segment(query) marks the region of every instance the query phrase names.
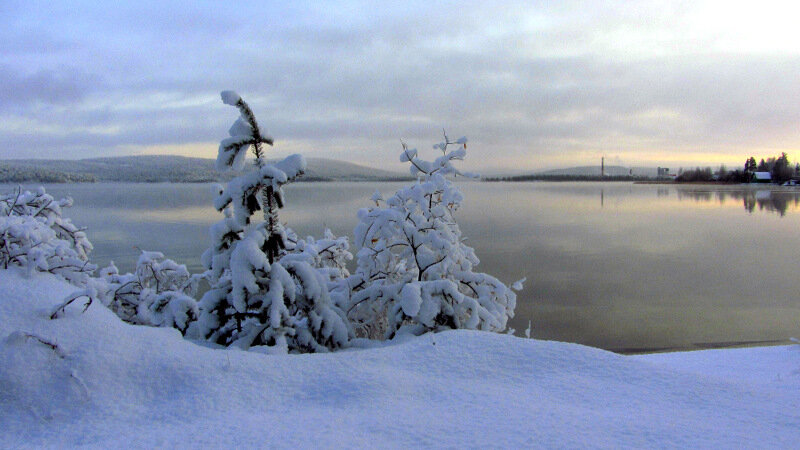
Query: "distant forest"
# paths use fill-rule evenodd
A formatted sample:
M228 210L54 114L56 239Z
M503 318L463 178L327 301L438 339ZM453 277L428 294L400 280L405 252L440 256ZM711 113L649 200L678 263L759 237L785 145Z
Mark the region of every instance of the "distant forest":
M0 160L0 183L22 183L29 182L52 183L92 182L203 182L226 181L237 175L236 173L219 173L215 167L215 160L211 159L164 155L134 156L72 160ZM318 158L308 158L308 169L300 181L398 181L411 179L401 174L380 170L341 161Z
M613 182L620 181L640 181L651 180L652 178L643 176L621 175L608 175L604 176L598 175L575 175L561 174L557 175L549 174L532 174L525 175L502 177L493 177L483 179L490 182L505 181L517 182L518 181L609 181Z
M0 182L5 183L25 183L30 182L53 183L90 182L94 182L98 181L95 175L83 173L74 173L41 168L10 165L0 163Z

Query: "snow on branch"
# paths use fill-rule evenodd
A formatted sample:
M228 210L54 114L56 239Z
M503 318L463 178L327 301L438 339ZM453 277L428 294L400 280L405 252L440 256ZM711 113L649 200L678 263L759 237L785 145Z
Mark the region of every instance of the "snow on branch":
M458 328L503 332L516 307L516 293L491 275L474 271L479 261L472 248L465 245L454 215L463 200L463 195L446 175L474 176L456 169L454 162L465 159L467 138L452 140L444 132L444 141L432 146L442 154L433 161L421 160L416 149L411 149L403 141L400 160L410 164L411 173L418 176L417 182L397 192L385 201L379 193L372 196L375 206L358 211L359 223L355 230L355 242L361 246L357 254L358 268L348 280L348 297L341 301L358 330L363 336L391 338L398 333L420 334L424 332ZM522 288L522 280L513 284L514 291Z
M130 323L150 326L175 328L185 335L192 322L196 321L198 314L198 306L194 298L201 276L190 274L185 266L165 257L162 253L142 250L134 273L119 274L118 270L113 263L100 271L100 277L91 280L91 286L99 299L123 320Z
M66 307L68 306L76 300L83 297L87 297L87 300L83 307L82 312L86 311L92 303L97 292L92 289L83 289L75 292L71 294L61 303L53 309L49 317L51 320L59 318L66 313Z
M443 176L452 175L459 175L477 179L478 175L470 172L460 172L451 162L458 160L463 160L466 154L467 137L462 137L454 141L451 140L443 130L444 141L434 145L433 148L441 151L443 155L432 161L426 161L419 158L417 149L409 149L406 143L401 141L403 151L400 156L400 162L408 162L411 164L410 169L411 174L415 176L431 176L435 174L439 174ZM450 147L455 145L455 149Z
M22 344L29 340L32 340L48 348L54 352L56 356L62 359L66 358L67 354L61 346L55 342L55 341L43 338L35 334L21 331L14 331L5 340L7 344Z
M50 272L78 286L83 286L97 267L89 263L88 256L93 248L84 231L73 224L71 220L62 216L62 208L72 206L72 199L68 198L57 200L40 187L36 192L23 191L19 188L13 192L0 196L0 265L5 268L12 264L26 268L29 274L35 271Z
M217 162L217 170L223 171L231 169L238 171L243 168L247 149L252 146L257 165L261 167L264 162L261 144L273 145L273 137L262 133L254 115L248 104L236 93L232 91L222 91L221 96L224 103L239 108L240 116L234 123L229 130L230 137L222 140L219 147Z
M351 334L345 315L329 298L329 286L337 276L335 268L327 266L339 264L343 245L331 238L330 246L323 250L314 239L301 242L278 221L278 210L286 204L281 186L303 175L306 169L306 160L300 155L293 155L271 165L265 162L261 143L272 145L273 139L263 135L250 108L239 95L231 91L221 93L223 103L237 107L241 114L229 131L231 137L221 141L218 168L233 166L241 169L246 148L252 148L255 158L255 169L231 180L214 201L214 205L225 217L211 228L212 244L202 257L211 289L201 298L197 331L199 336L222 345L245 348L267 346L270 352L321 352L346 345ZM257 210L263 211L263 222L253 222L252 217Z

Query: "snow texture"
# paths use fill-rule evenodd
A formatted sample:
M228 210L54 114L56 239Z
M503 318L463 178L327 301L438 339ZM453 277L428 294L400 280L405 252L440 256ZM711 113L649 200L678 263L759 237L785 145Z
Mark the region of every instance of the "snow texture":
M227 90L221 92L221 97L224 104L234 106L242 99L235 91Z
M800 439L800 345L626 357L578 345L518 338L502 334L460 330L409 338L402 342L333 354L271 355L202 346L182 338L175 329L127 325L97 301L81 314L82 304L69 306L64 317L49 321L46 313L75 288L49 274L36 273L26 279L20 269L0 270L0 441L3 447L190 448L447 447L546 448L795 448Z

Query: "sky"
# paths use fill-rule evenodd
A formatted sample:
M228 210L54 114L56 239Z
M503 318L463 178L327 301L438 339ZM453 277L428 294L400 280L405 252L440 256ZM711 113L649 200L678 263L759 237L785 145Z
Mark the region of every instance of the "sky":
M219 91L234 89L252 106L261 126L276 139L270 154L279 157L298 152L308 157L334 158L399 171L401 140L433 159L444 129L452 138L470 138L464 169L521 171L582 165L617 164L628 166L741 166L747 157L765 158L786 151L793 162L800 159L800 10L793 2L631 1L275 2L158 1L73 2L1 0L0 15L0 159L32 158L71 159L139 154L174 154L213 158L238 112L220 101Z

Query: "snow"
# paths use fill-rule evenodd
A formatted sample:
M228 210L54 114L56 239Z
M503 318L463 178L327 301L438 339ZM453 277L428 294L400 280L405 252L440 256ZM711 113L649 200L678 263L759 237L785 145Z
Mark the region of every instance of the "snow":
M78 284L82 283L96 267L88 262L88 254L93 248L83 231L73 224L70 219L62 217L62 208L72 206L72 198L57 200L46 192L41 186L34 192L24 191L20 188L13 192L0 195L0 233L3 237L0 247L0 265L6 267L9 263L27 267L31 273L35 270L50 271Z
M176 329L136 326L124 323L97 301L81 314L84 300L76 300L60 319L48 320L49 312L76 289L49 274L35 273L27 279L23 269L0 270L0 441L3 447L205 447L507 447L705 447L792 448L800 441L800 345L631 356L623 356L579 345L526 339L500 334L465 330L423 335L368 348L326 354L274 355L205 346L183 339Z
M234 106L242 99L235 91L226 90L221 92L221 97L224 104Z
M244 167L246 160L246 150L251 144L252 138L248 136L234 136L223 139L220 143L216 165L216 169L221 172L228 170L241 171Z
M461 138L459 148L447 150L452 144L445 133L445 141L435 145L443 154L432 163L418 157L417 151L402 143L401 161L410 162L410 171L419 177L415 183L399 190L381 205L382 197L378 191L371 197L376 206L358 211L359 222L355 230L355 243L359 246L356 273L345 282L351 287L344 298L336 296L335 302L347 310L359 336L393 338L399 333L423 334L428 331L441 331L445 329L466 329L502 332L506 329L508 320L514 316L517 294L491 275L474 271L479 261L473 249L465 244L455 214L463 200L463 195L446 176L461 174L451 162L466 157L466 138ZM513 284L520 290L524 280L520 280Z

